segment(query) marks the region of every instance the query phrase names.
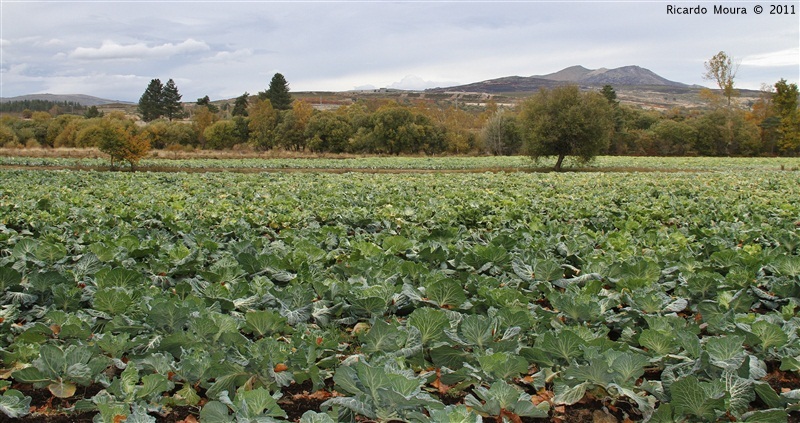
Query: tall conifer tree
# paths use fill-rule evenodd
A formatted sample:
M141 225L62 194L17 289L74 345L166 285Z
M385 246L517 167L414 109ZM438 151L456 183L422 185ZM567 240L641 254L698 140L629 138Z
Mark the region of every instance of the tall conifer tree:
M289 85L284 76L280 73L276 73L271 80L267 91L263 92L259 92L259 100L269 99L274 109L279 110L287 110L291 109L293 100L289 90Z
M163 105L162 100L164 88L160 80L158 79L152 79L142 96L140 97L138 105L138 111L144 121L148 122L154 120L163 115Z
M180 118L183 114L183 108L181 102L182 95L180 94L176 85L172 79L169 79L162 92L162 114L167 117L170 121L174 118Z
M249 93L245 92L245 93L235 99L234 107L231 113L232 116L239 116L248 117L248 103Z

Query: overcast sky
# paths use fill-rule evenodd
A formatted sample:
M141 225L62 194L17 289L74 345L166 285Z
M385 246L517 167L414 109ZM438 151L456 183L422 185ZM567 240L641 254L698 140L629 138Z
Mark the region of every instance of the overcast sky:
M470 83L506 76L547 74L577 64L591 69L638 65L676 82L713 86L703 79L704 63L721 49L740 62L736 87L758 89L762 83L773 84L782 78L797 84L800 71L800 5L797 0L779 2L795 6L795 15L769 15L770 2L602 1L561 2L551 1L314 1L22 1L0 0L1 96L6 97L36 93L85 94L116 100L137 101L152 78L174 79L185 102L209 95L213 101L265 90L276 71L285 75L292 91L338 91L374 87L417 89ZM668 15L668 4L681 7L706 6L707 15ZM747 15L714 15L713 4L747 8ZM765 7L764 14L754 14L756 4Z

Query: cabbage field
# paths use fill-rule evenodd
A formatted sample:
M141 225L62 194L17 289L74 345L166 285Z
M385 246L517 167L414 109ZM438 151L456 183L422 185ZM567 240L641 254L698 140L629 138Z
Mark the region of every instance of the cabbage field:
M800 177L795 162L764 159L653 159L649 172L484 173L168 172L114 172L26 169L46 162L17 163L3 157L0 186L0 420L127 422L498 422L791 422L800 419ZM396 158L399 168L420 169L424 166ZM524 166L513 161L490 166L508 168Z

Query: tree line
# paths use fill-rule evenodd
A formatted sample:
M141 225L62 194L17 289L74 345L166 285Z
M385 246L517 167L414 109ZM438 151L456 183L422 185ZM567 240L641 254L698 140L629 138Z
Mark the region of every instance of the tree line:
M33 111L46 111L52 115L64 113L81 113L85 111L87 107L79 103L72 101L57 101L37 99L28 99L24 100L19 100L0 102L0 112L16 113L20 113L25 117L30 118Z
M308 102L293 99L284 75L275 74L268 89L255 95L245 93L219 108L206 96L192 104L180 103L181 96L173 80L164 85L158 80L151 81L139 102L140 123L119 112L93 117L69 115L52 116L46 112L33 112L29 119L4 117L0 123L0 146L81 147L107 147L109 136L118 143L135 142L137 152L145 147L160 149L245 149L261 151L276 149L324 153L383 154L474 154L552 156L559 158L557 168L568 155L587 160L599 154L679 156L683 155L744 156L796 155L800 153L800 122L798 110L798 87L783 80L763 89L761 97L747 108L736 107L729 99L736 93L722 85L720 91L704 93L710 105L704 110L679 108L661 112L620 104L613 87L605 86L602 90L585 92L572 85L541 91L512 108L488 104L484 107L405 101L361 101L333 110L317 110Z

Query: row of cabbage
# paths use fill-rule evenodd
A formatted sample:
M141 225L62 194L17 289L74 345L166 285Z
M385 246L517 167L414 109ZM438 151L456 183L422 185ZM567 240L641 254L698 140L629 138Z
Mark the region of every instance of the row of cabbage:
M413 157L303 158L292 159L280 158L225 158L189 159L145 158L139 164L143 169L165 167L181 169L215 168L228 169L335 169L383 170L387 169L408 170L467 170L471 169L538 170L551 168L555 160L543 160L537 163L524 156L484 156L470 157L461 156L457 157ZM616 169L688 171L799 170L800 162L799 158L745 158L691 157L637 157L603 156L589 164L571 163L572 166L591 169ZM108 167L108 160L101 157L76 158L72 157L42 157L6 156L0 158L0 165L11 166L64 167ZM94 156L102 156L96 151Z
M361 418L379 421L479 422L487 416L506 421L558 418L579 402L591 400L635 421L716 421L785 422L800 409L799 387L777 385L776 379L797 380L800 369L800 200L800 177L794 172L515 174L175 174L2 170L0 192L0 355L0 411L13 418L27 415L31 401L18 388L31 385L72 401L61 413L96 412L95 421L153 421L176 406L196 406L201 421L271 421L286 418L280 399L292 384L305 384L330 396L320 407L305 414L302 422L352 421ZM81 397L83 385L100 389L90 397Z

